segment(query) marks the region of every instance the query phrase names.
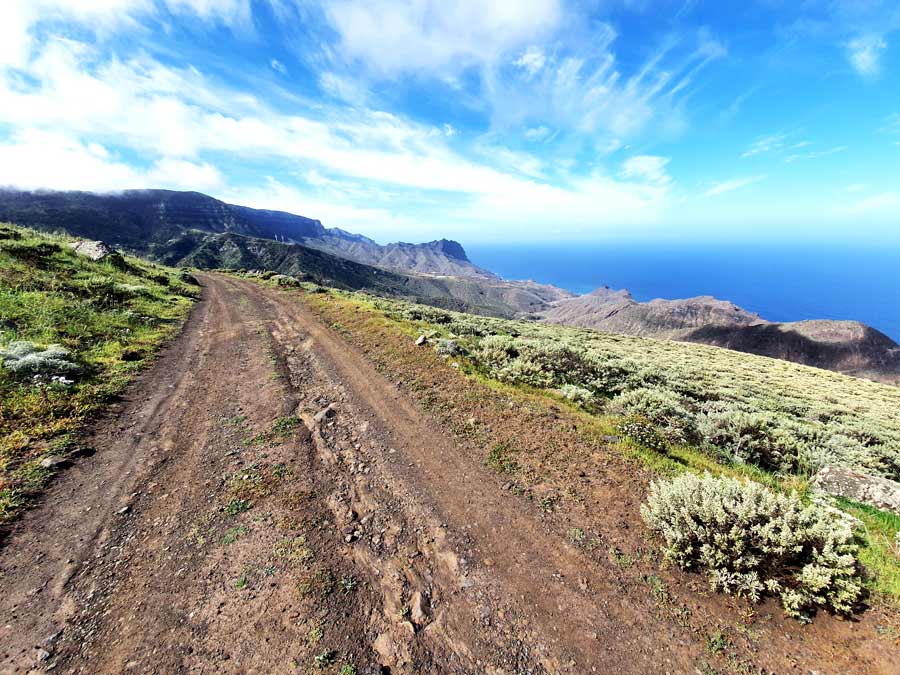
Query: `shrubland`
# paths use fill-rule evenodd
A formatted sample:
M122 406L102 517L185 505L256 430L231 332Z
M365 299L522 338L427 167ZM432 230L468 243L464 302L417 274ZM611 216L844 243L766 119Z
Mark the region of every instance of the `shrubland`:
M514 321L475 316L408 303L378 299L374 304L390 316L438 328L481 372L500 381L554 390L589 409L599 409L624 418L649 422L670 446L687 445L698 447L721 462L752 465L775 474L809 476L828 463L845 466L900 481L900 388L782 361L706 346L642 338L526 321Z
M664 341L533 322L482 317L368 295L330 291L311 284L302 285L321 304L328 297L383 315L411 339L424 334L437 353L469 375L545 394L576 407L622 437L617 446L659 474L644 511L648 524L664 541L664 550L672 563L707 574L714 588L758 600L767 594L779 597L787 614L804 620L820 609L838 613L852 612L865 598L863 587L890 602L900 601L899 517L843 500L831 502L808 491L806 479L824 464L838 464L894 479L900 478L900 415L900 389L792 363L707 346ZM500 466L495 448L487 460ZM716 476L698 477L708 470Z
M120 392L129 379L179 327L199 290L187 273L116 254L98 263L70 250L69 240L7 225L0 225L0 523L9 521L30 496L42 486L52 471L52 464L68 457L77 448L76 435L82 424Z

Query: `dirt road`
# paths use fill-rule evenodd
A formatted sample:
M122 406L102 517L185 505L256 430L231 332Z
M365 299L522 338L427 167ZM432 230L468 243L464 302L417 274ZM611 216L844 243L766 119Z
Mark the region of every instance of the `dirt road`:
M708 655L708 644L669 613L659 611L659 601L626 585L617 561L591 556L549 526L538 506L504 492L501 480L356 349L293 298L278 291L219 275L204 275L204 295L181 336L95 429L85 445L96 450L57 478L40 505L23 516L0 550L0 672L86 673L576 673L694 673ZM822 654L822 666L858 664L861 672L890 672L895 663L866 641L858 653Z

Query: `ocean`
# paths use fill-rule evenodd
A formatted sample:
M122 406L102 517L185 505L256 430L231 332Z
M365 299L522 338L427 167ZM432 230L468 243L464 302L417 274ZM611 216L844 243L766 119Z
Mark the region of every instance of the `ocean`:
M630 290L639 302L657 298L673 299L707 295L730 301L771 321L793 321L809 319L852 319L868 324L900 342L900 247L809 246L717 245L654 245L636 244L615 244L465 245L471 261L508 279L528 279L551 284L582 294L602 285Z

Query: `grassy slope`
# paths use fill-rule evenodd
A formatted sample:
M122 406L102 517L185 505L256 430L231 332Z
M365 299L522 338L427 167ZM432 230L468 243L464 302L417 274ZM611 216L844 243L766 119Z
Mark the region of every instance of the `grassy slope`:
M709 393L732 396L770 410L795 411L818 404L829 408L847 405L873 425L893 429L897 423L893 412L900 401L900 389L771 359L711 347L620 336L559 327L450 314L454 320L478 322L499 332L532 333L564 341L574 334L602 344L612 352L650 367L689 371L699 387L706 388ZM732 463L696 445L672 445L662 452L647 448L626 438L615 444L623 454L639 460L656 475L672 476L685 471L704 472L756 480L778 490L808 490L804 475L773 473L745 463ZM306 293L305 301L335 323L339 330L345 329L340 316L347 317L347 324L362 311L397 333L412 337L423 331L434 337L450 334L451 328L458 327L432 309L330 290L326 293ZM846 500L839 500L840 507L860 519L860 558L871 575L867 586L881 599L900 607L900 562L896 539L900 526L900 517ZM599 447L602 439L618 434L620 418L601 409L588 412L568 403L555 389L539 389L525 385L496 381L473 358L453 357L463 372L492 388L516 388L546 396L573 407L584 421L583 434L595 437ZM365 341L364 333L354 336Z
M65 239L38 234L30 230L0 224L0 348L13 341L26 340L41 345L57 343L68 349L85 371L72 385L54 385L19 377L0 367L0 524L10 521L21 507L43 486L53 471L40 466L41 459L50 455L65 457L76 450L76 434L90 416L107 404L168 338L177 333L199 289L180 280L178 271L128 257L123 270L107 262L94 262L69 250Z

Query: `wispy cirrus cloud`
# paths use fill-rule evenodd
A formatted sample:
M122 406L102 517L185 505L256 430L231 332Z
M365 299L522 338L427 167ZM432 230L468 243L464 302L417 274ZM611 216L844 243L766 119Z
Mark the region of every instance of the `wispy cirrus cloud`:
M817 150L801 153L792 154L787 156L784 161L788 163L792 163L799 160L810 159L815 159L835 154L844 152L850 148L846 145L842 145L823 150Z
M703 193L705 197L714 197L740 189L759 182L765 180L767 176L752 176L750 177L737 178L717 183L713 185Z
M753 142L748 149L741 154L742 159L781 150L786 147L787 134L774 134L763 137Z

